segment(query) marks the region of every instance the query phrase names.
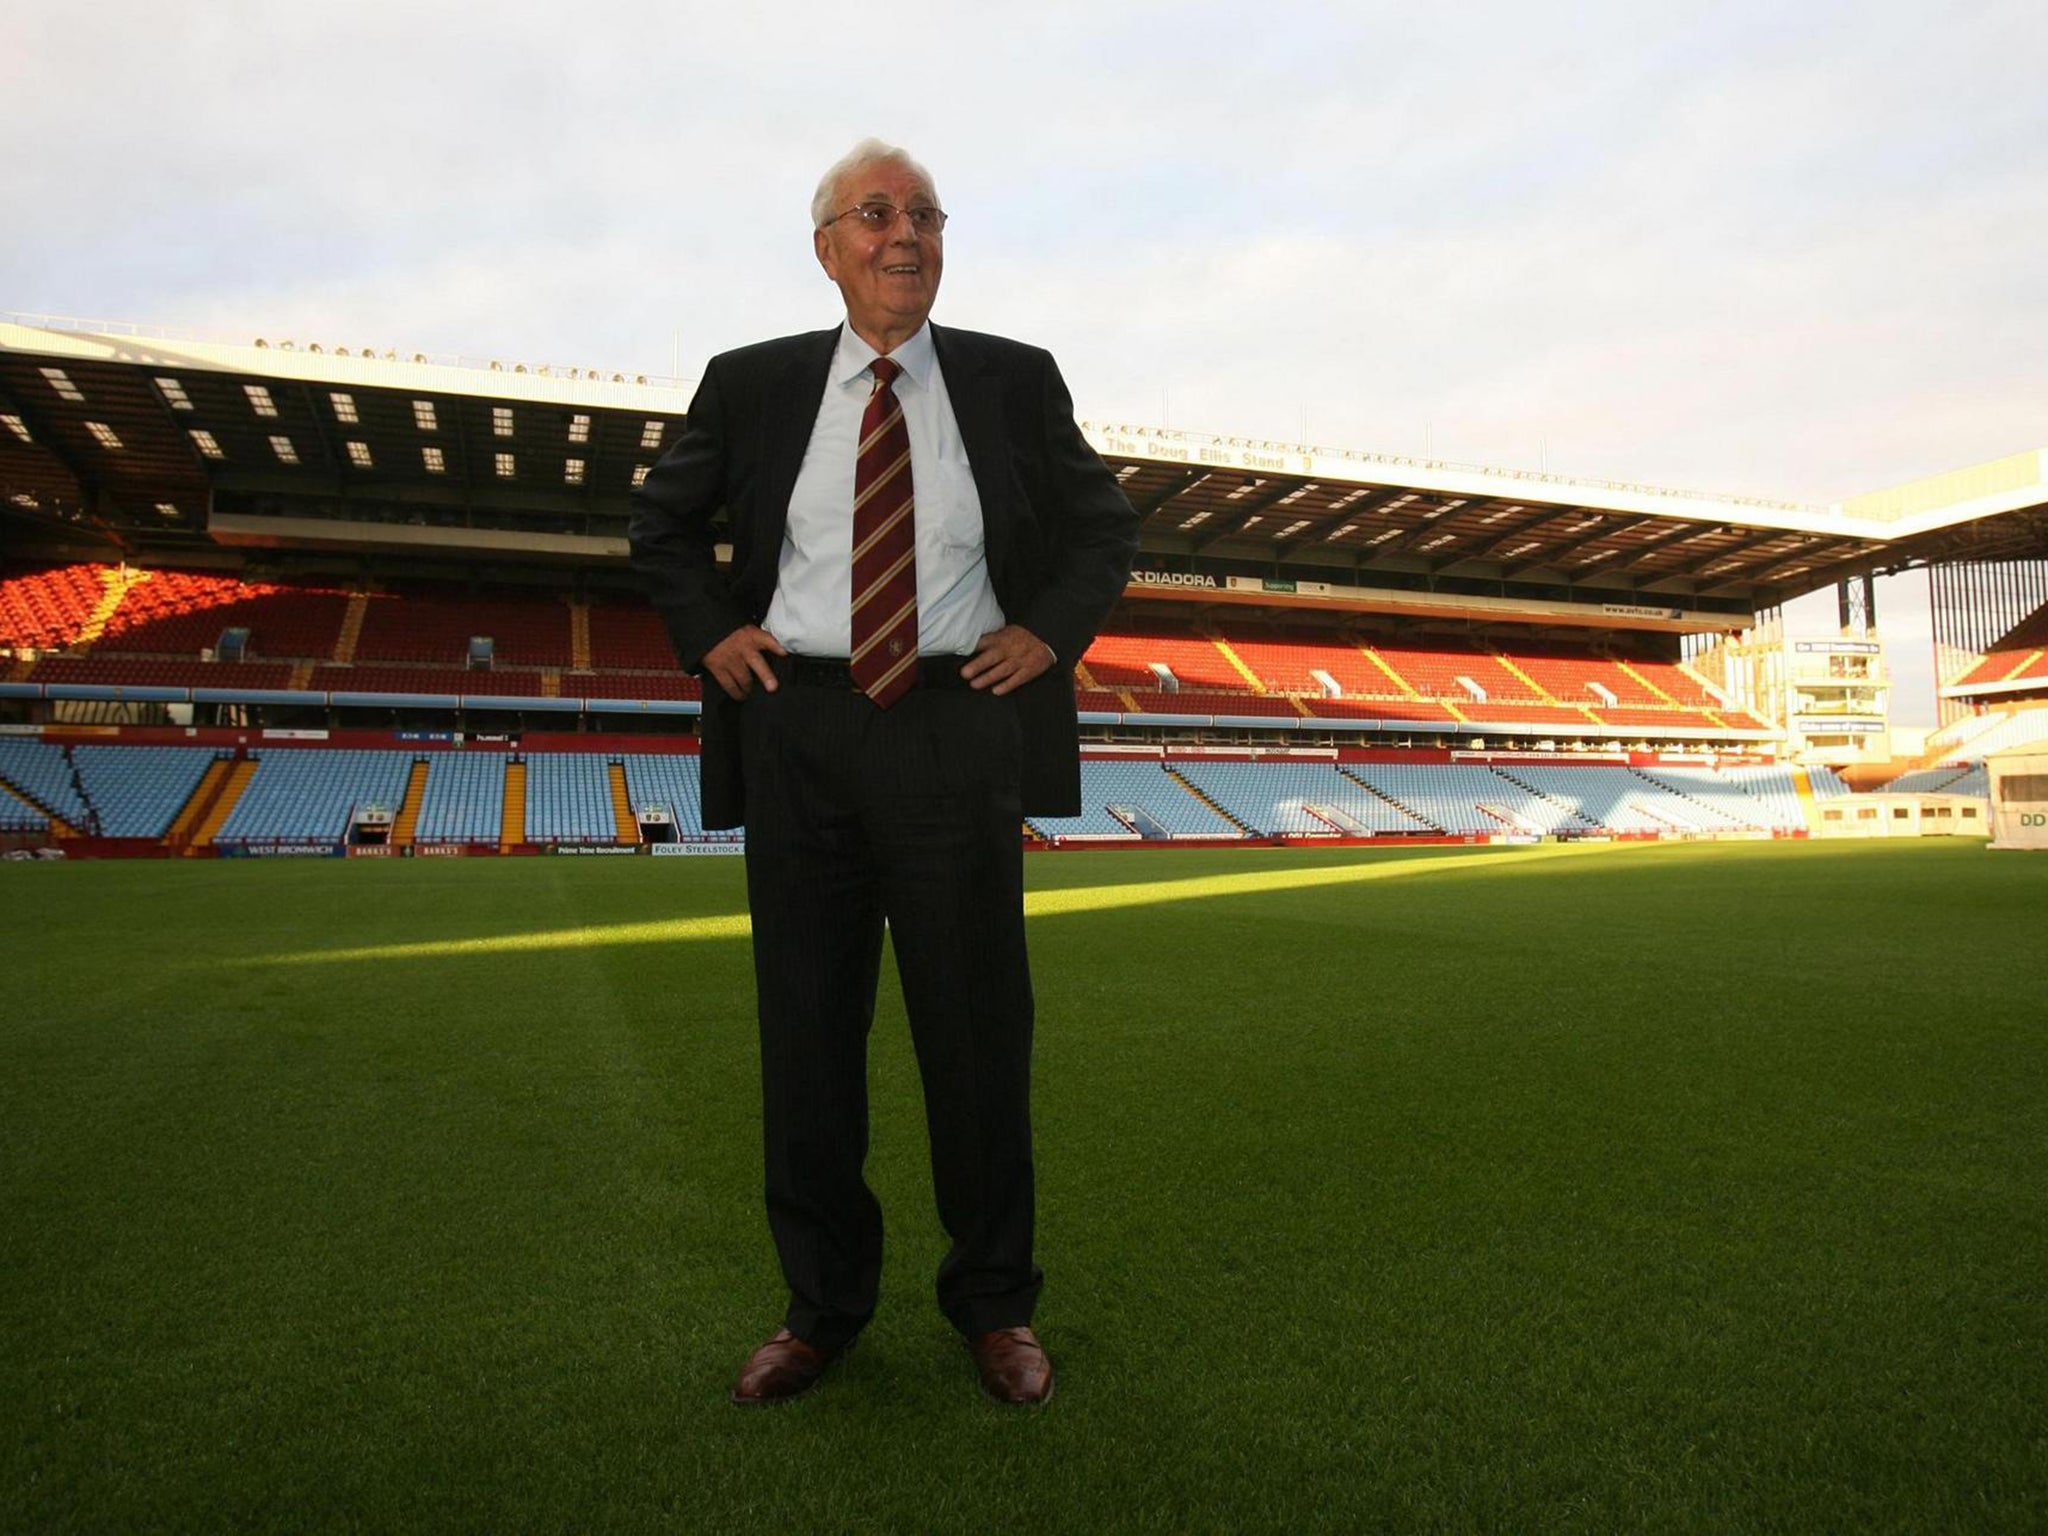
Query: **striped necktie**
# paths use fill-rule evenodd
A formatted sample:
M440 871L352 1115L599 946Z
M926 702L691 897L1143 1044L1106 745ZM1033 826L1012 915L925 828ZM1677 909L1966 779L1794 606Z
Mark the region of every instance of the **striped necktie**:
M879 707L887 708L907 692L916 680L918 626L912 478L907 425L891 386L902 367L889 358L877 358L872 365L875 386L863 415L855 475L852 570L851 674L855 685Z

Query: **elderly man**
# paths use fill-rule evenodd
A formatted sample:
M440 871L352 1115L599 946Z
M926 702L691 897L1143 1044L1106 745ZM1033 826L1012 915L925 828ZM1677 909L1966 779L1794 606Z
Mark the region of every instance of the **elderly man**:
M882 1262L882 1213L861 1172L867 1147L866 1048L887 927L921 1073L939 1218L951 1242L936 1275L939 1307L967 1342L985 1391L1003 1403L1042 1403L1053 1391L1052 1367L1029 1326L1042 1277L1033 1257L1034 1204L1029 1089L1033 1004L1022 909L1021 817L1079 812L1078 734L1070 672L1129 576L1137 516L1076 427L1067 390L1049 354L1014 341L930 324L948 222L929 175L901 150L869 139L826 173L811 207L815 255L845 301L844 325L742 348L710 360L680 436L635 494L630 543L684 666L704 678L702 781L706 827L745 826L763 1076L765 1179L769 1222L790 1294L784 1325L747 1361L730 1395L737 1404L778 1403L810 1389L873 1314ZM732 558L714 563L721 514Z

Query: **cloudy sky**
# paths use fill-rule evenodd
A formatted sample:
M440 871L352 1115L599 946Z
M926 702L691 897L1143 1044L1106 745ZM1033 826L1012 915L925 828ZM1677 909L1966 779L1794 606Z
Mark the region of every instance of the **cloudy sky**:
M809 5L413 0L0 0L0 311L138 321L237 341L258 336L691 375L714 350L837 319L836 297L810 256L805 206L821 169L869 132L907 145L933 169L952 219L941 319L1038 340L1060 355L1082 415L1821 502L2048 442L2048 5L1897 0L1609 4L1419 3ZM1909 719L1925 717L1923 582L1909 577L1881 593Z

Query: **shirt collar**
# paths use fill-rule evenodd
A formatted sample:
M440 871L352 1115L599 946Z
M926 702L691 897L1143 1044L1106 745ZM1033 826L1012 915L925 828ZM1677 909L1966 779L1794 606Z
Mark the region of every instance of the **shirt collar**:
M880 354L853 330L850 322L843 322L832 370L832 380L841 387L849 385L866 373L874 359ZM915 334L889 354L901 367L919 389L929 389L936 358L930 325L928 320Z

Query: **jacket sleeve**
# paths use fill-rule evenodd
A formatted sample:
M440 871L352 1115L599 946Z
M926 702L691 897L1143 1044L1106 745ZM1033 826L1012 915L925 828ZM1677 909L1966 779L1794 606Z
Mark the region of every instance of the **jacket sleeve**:
M1048 574L1017 621L1051 646L1062 668L1070 669L1078 662L1126 586L1136 550L1139 517L1110 471L1085 440L1074 417L1071 397L1055 362L1046 355L1040 397L1043 484L1052 535Z
M729 502L735 477L719 358L710 361L688 410L684 431L633 492L628 533L631 558L665 624L684 669L700 671L705 652L751 619L716 563L714 518Z

